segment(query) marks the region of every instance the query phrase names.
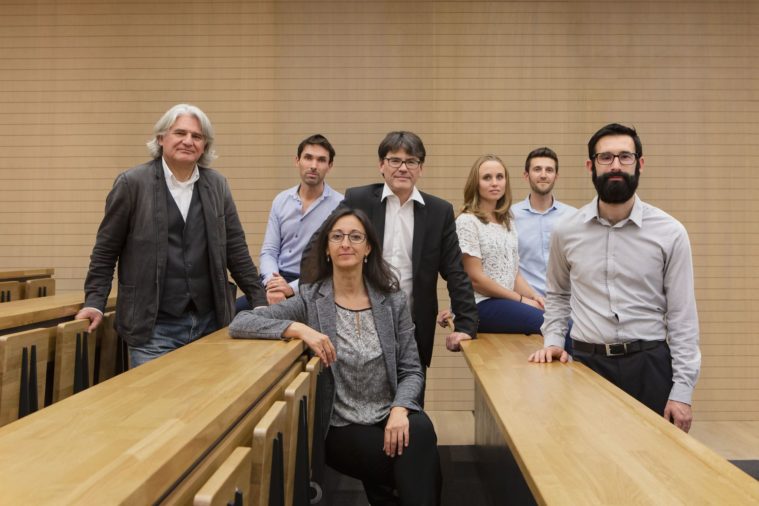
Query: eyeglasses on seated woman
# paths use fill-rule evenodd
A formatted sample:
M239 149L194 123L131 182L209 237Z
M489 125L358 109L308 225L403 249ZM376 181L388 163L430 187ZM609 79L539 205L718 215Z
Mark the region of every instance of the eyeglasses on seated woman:
M407 300L389 266L382 258L381 245L366 215L362 211L339 207L325 222L317 237L314 248L319 252L315 267L315 282L301 285L298 294L278 304L239 313L230 325L230 335L239 338L277 339L301 339L327 368L319 383L319 398L327 400L316 408L324 431L326 463L337 471L362 480L370 504L439 505L441 480L437 441L433 425L419 404L424 381Z

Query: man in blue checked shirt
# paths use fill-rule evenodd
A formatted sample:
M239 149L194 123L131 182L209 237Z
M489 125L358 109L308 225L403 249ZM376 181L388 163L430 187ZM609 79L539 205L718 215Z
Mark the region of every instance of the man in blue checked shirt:
M301 183L278 194L273 201L265 236L260 255L260 270L268 304L276 304L293 295L297 289L302 252L313 234L317 231L324 221L343 199L343 195L334 190L324 180L332 167L335 155L335 150L327 139L318 133L303 140L298 147L295 164L299 171ZM249 308L245 299L238 299L238 311Z

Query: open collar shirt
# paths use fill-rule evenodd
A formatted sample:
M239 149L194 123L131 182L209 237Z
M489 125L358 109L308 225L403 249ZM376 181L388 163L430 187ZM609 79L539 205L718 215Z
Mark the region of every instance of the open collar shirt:
M385 214L385 225L383 243L383 258L396 269L399 277L400 286L406 296L409 303L409 308L413 308L413 276L412 253L414 230L414 202L425 205L421 194L415 186L411 195L402 206L399 199L385 182L380 201L386 201Z
M299 184L278 194L273 201L265 235L260 254L260 270L264 285L270 280L274 273L281 271L299 273L302 253L312 236L344 198L342 194L334 190L325 181L322 195L311 204L304 214L302 210L302 202L298 194ZM297 290L297 280L290 283L294 290Z
M184 220L186 221L189 209L191 203L194 186L199 179L199 170L196 164L191 175L187 181L181 182L177 179L171 171L166 162L162 156L162 164L167 187L179 209Z
M546 272L550 250L550 240L552 232L556 225L563 217L577 210L576 209L553 198L553 203L547 210L542 212L534 209L531 205L529 194L526 199L515 204L511 208L518 234L519 271L532 288L542 295L546 293Z
M542 331L545 345L563 346L569 318L574 322L571 333L572 339L595 344L613 344L641 340L667 340L672 354L673 384L669 399L691 404L692 394L700 369L699 327L695 296L691 250L687 232L681 223L666 213L636 197L630 216L613 225L599 215L597 198L563 221L553 232L547 278L546 311Z

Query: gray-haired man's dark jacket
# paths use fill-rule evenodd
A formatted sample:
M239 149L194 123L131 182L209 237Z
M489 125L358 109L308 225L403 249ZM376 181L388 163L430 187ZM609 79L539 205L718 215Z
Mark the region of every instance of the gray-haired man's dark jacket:
M119 334L129 345L142 345L149 340L157 317L167 263L168 231L167 189L161 158L125 171L117 177L106 201L105 214L98 231L85 284L85 306L103 310L110 291L115 267L118 260L118 288L116 318L116 327ZM264 292L260 284L257 270L250 256L244 234L227 181L221 174L210 168L199 167L199 180L194 184L202 205L208 252L209 268L216 318L220 328L228 325L234 316L235 287L227 280L227 268L235 281L255 306L266 304Z

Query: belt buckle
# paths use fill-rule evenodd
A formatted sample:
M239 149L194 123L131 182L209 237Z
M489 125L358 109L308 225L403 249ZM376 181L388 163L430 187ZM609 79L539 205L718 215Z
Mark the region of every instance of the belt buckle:
M618 344L605 344L606 356L609 357L618 356L622 356L627 354L627 343L622 343ZM620 349L621 347L621 351L616 351Z

